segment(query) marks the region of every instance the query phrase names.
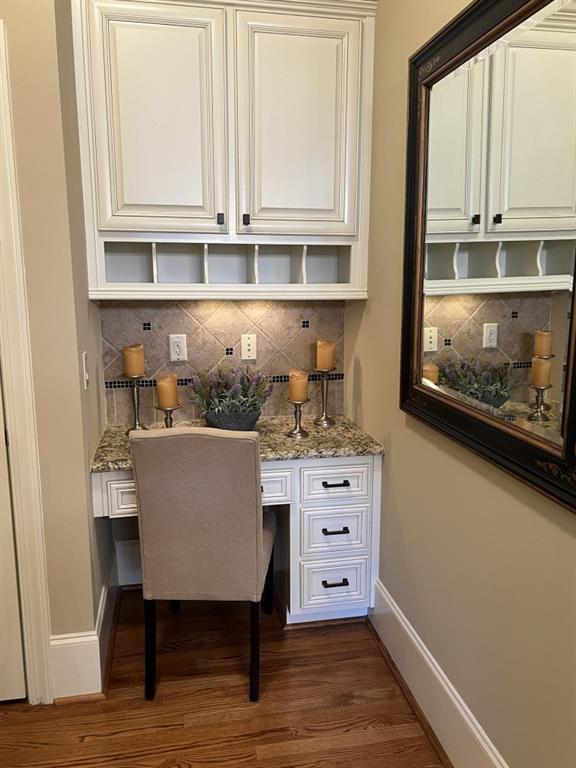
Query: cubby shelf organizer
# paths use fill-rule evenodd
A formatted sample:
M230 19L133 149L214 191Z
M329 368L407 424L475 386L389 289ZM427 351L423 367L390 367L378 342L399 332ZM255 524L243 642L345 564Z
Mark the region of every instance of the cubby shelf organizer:
M555 240L456 242L431 242L426 244L426 269L424 290L427 295L433 295L535 291L573 290L576 240Z

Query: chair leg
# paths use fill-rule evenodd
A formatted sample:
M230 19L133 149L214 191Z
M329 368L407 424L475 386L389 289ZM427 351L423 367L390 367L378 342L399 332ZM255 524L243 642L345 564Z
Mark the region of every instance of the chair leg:
M266 576L263 594L262 606L264 611L267 615L272 615L274 607L274 579L273 575L274 571L274 551L272 551Z
M250 701L258 701L259 697L260 638L260 602L250 602Z
M156 600L144 600L145 620L145 698L148 700L153 700L155 696L156 680Z
M173 600L169 601L169 606L170 610L173 615L177 615L180 614L181 610L181 602L178 600Z

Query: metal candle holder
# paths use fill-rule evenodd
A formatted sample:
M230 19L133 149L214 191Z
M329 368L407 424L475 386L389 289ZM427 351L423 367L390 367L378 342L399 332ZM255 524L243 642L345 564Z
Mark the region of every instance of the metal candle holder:
M321 380L322 413L314 420L314 424L321 427L326 428L333 426L335 424L335 420L327 414L328 388L329 374L335 370L335 366L329 369L324 369L314 368L315 372L320 374Z
M164 423L166 428L173 428L173 419L172 415L174 411L179 409L183 406L180 403L178 406L169 408L162 408L155 406L156 410L162 411L164 414Z
M528 417L528 421L538 423L550 422L550 418L545 414L546 406L544 399L544 394L546 390L551 388L553 385L539 386L530 384L529 387L536 391L536 397L534 409Z
M302 409L302 405L310 401L309 399L298 401L287 399L294 407L294 411L295 425L293 429L287 433L287 436L292 438L299 439L308 438L309 433L301 427Z
M145 376L141 375L134 375L129 377L131 379L132 399L134 418L133 425L129 428L127 432L134 430L143 430L148 428L140 422L140 417L139 413L140 409L140 393L138 383Z

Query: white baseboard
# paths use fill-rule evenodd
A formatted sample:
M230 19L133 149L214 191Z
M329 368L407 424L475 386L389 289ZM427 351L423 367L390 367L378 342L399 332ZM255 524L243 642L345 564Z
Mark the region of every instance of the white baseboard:
M370 614L372 624L405 680L452 763L459 768L508 768L506 763L463 700L381 581L376 582L375 607Z
M50 647L53 698L60 698L98 693L102 692L102 675L105 668L112 627L116 590L114 586L109 587L105 584L102 588L97 617L94 631L56 635L51 636Z

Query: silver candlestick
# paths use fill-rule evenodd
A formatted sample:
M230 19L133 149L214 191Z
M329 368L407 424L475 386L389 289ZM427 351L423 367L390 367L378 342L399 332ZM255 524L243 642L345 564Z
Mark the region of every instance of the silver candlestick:
M133 425L126 431L128 432L135 430L144 430L148 428L140 422L140 389L138 385L139 380L143 379L144 375L134 375L129 377L131 380L132 397L133 411Z
M320 373L321 379L322 412L314 421L315 425L325 428L331 427L335 424L335 420L331 417L327 415L328 389L329 374L336 369L333 367L329 369L314 369L316 373Z
M302 409L302 405L310 401L309 399L298 401L287 399L294 407L294 412L295 424L294 428L287 433L287 436L296 439L303 439L308 437L309 433L301 427Z
M155 406L156 410L162 411L164 414L164 423L166 428L173 428L173 419L172 415L174 411L179 409L183 406L180 403L178 406L169 408L162 408Z
M552 385L541 386L530 384L530 388L534 389L536 394L536 398L533 411L528 417L528 421L538 423L542 423L549 422L550 420L549 416L545 414L546 406L544 399L544 394L546 390L551 388Z

